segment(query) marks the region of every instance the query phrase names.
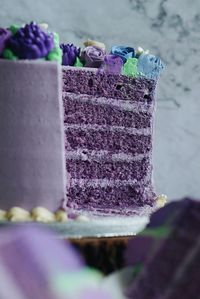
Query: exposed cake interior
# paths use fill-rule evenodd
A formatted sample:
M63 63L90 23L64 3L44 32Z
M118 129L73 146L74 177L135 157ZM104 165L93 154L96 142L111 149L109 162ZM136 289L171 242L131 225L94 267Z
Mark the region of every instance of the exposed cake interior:
M66 159L67 179L67 205L68 210L79 213L90 212L97 214L127 214L141 213L141 210L146 211L154 206L156 195L153 188L152 179L152 138L153 120L155 100L154 95L156 82L145 78L136 78L119 75L105 74L93 69L63 67L63 91Z

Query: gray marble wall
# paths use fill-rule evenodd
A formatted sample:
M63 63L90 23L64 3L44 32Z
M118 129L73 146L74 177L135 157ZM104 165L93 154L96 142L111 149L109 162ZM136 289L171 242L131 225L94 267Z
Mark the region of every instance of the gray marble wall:
M2 26L7 26L13 23L24 23L33 20L41 22L47 22L51 28L60 33L61 41L72 42L80 46L86 38L97 39L106 43L108 47L118 44L136 46L141 46L160 56L165 63L166 69L161 78L158 87L158 96L154 146L155 181L158 192L167 194L171 200L187 195L191 195L200 198L200 0L83 0L0 0L0 22Z

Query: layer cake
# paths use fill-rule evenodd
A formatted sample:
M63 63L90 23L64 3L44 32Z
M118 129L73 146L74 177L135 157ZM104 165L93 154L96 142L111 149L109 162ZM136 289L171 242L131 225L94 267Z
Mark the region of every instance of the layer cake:
M156 197L152 182L152 140L156 81L143 78L133 78L120 75L103 74L93 69L63 67L63 89L64 113L66 161L67 177L67 206L71 211L75 210L81 213L88 211L97 214L132 214L153 207Z
M72 217L79 214L106 215L118 215L149 214L155 207L157 198L152 181L152 142L156 84L163 65L159 58L146 52L140 48L136 52L133 47L113 46L108 54L103 43L88 40L82 50L71 44L60 44L58 34L49 31L46 26L32 22L21 27L13 25L6 29L0 27L0 135L2 139L0 150L0 210L1 219L10 220L39 220L53 221L66 218L63 213L67 213ZM56 218L56 210L63 214Z

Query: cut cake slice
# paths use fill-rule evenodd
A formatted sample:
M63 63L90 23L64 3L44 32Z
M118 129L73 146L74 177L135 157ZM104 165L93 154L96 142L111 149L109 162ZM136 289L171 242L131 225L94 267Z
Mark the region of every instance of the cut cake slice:
M64 110L66 162L67 176L67 199L66 206L69 211L77 213L91 213L99 215L108 215L112 214L127 215L148 213L154 206L156 198L152 180L152 142L156 81L142 77L135 78L122 75L106 74L94 69L63 67L63 94Z

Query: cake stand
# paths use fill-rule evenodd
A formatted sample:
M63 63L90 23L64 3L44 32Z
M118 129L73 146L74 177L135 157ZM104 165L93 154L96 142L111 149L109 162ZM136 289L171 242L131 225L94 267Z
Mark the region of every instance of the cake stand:
M81 217L76 220L70 220L63 223L59 222L45 223L38 223L34 222L34 226L35 225L49 228L53 230L57 233L60 238L69 239L95 238L117 237L128 236L133 236L140 232L146 225L150 219L146 216L130 216L128 217L103 217L89 218ZM4 221L0 223L0 227L10 226L19 225L17 226L32 225L33 222L10 222Z
M59 238L66 240L66 242L70 242L82 255L89 266L96 268L107 274L111 273L124 267L124 252L129 239L140 232L145 227L149 220L148 216L136 216L132 217L100 217L92 219L89 219L82 217L76 220L70 220L65 223L34 223L35 225L48 228L54 230ZM4 222L0 222L0 229L6 226L11 227L17 225L19 226L32 225L33 223L30 222L24 223Z

